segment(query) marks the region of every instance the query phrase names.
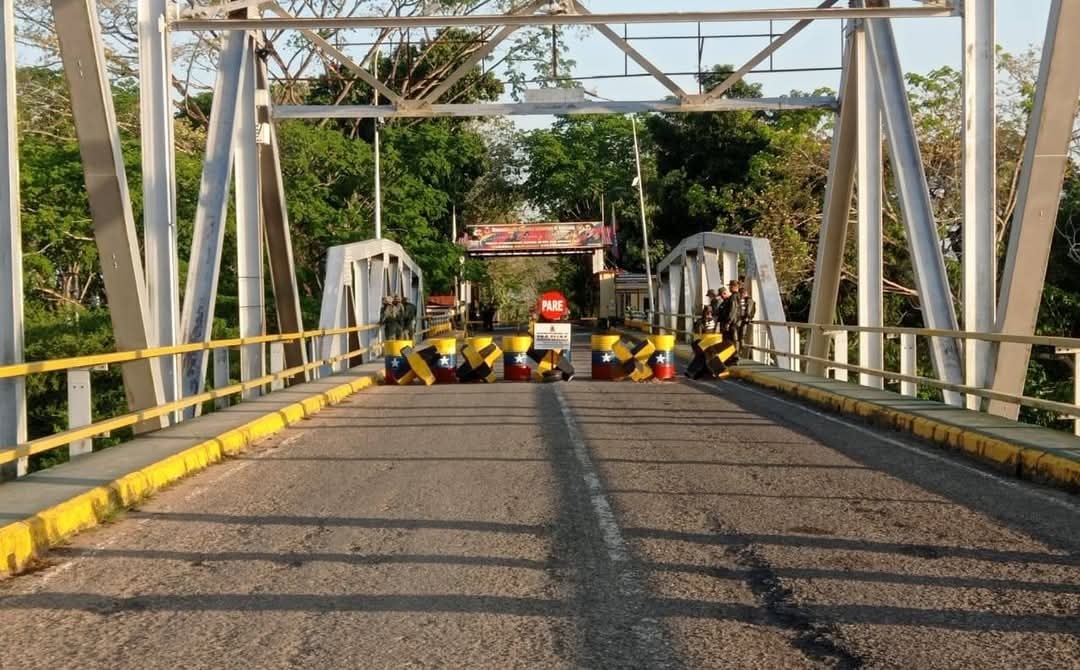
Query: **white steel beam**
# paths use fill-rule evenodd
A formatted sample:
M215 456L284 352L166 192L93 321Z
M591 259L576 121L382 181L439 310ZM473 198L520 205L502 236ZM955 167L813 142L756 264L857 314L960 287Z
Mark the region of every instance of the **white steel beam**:
M632 114L652 112L677 113L747 110L781 111L785 110L834 108L837 100L830 96L809 96L805 97L776 97L735 99L721 98L700 103L680 102L668 100L642 101L525 102L515 103L434 104L422 106L362 105L319 105L277 106L273 112L276 119L305 119L348 118L352 119L409 117L413 118L596 114Z
M242 89L249 51L248 36L242 32L228 35L228 41L220 56L215 86L198 206L196 213L181 321L183 343L205 342L210 338L217 292L227 212L230 180L233 165L239 93ZM182 389L185 396L196 395L204 387L207 359L204 351L184 353L182 360Z
M881 327L883 323L882 193L881 112L879 98L864 29L861 25L855 28L854 45L860 65L858 72L858 89L856 142L857 146L857 173L858 309L858 325ZM859 365L865 368L880 370L884 369L883 334L859 332ZM860 385L884 388L884 378L859 372Z
M812 23L814 19L804 19L797 22L758 53L752 57L742 66L737 69L722 82L698 98L703 100L718 98L724 93L741 80L758 65L763 62ZM836 4L839 0L825 0L819 5L819 9L828 8Z
M996 235L996 180L995 11L993 0L964 0L963 39L964 124L963 187L963 325L967 332L991 332L995 323L997 274ZM988 342L969 340L964 344L965 364L965 385L984 389L989 381L992 348ZM982 398L969 394L966 399L968 409L980 409Z
M3 97L0 107L0 157L3 173L0 179L0 314L4 315L0 320L0 366L22 363L24 359L23 278L20 214L15 52L16 48L13 3L5 2L0 7L0 93ZM9 447L26 441L25 383L23 378L0 379L0 446ZM0 479L26 474L28 458L24 457L0 471Z
M295 267L290 228L285 197L276 129L271 122L270 95L264 62L259 60L256 67L259 106L258 118L267 143L259 150L261 209L270 275L274 296L279 333L295 333L304 331ZM285 342L283 353L288 370L300 367L308 361L307 354L302 341ZM302 383L307 376L302 371L291 378L292 383Z
M402 98L398 94L381 82L378 78L367 71L342 51L314 31L305 29L300 32L309 41L316 46L326 55L336 61L366 83L371 86L390 101L396 104L401 102ZM291 14L274 1L267 5L268 10L283 18L292 18Z
M446 77L433 89L424 96L423 103L428 104L433 103L439 99L464 77L479 63L494 51L497 46L511 36L519 27L509 25L504 27L482 46L472 53L459 65L457 69ZM521 8L513 15L531 15L548 1L546 0L534 0Z
M602 23L597 23L592 26L631 59L653 76L658 82L674 94L678 99L684 99L688 97L687 93L658 67L636 49L626 40L608 26ZM579 14L588 15L592 13L577 0L573 0L573 4ZM828 0L835 3L835 0Z
M104 49L96 0L53 0L52 5L84 171L86 187L117 350L143 350L150 345L152 328L148 322L149 303L117 125L110 84L105 66ZM159 366L150 359L123 364L122 371L126 397L130 410L160 406L163 398ZM163 427L167 421L162 417L136 424L137 432Z
M1080 41L1075 38L1080 29L1080 2L1054 0L1051 6L1035 98L1030 119L1009 242L997 308L997 332L1010 335L1031 335L1035 331L1050 250L1057 221L1064 172L1068 161L1068 149L1077 112L1077 99L1080 87ZM1031 345L1010 343L997 345L992 390L1019 396L1024 390ZM1014 404L994 400L989 403L989 412L1015 419L1020 409Z
M403 29L482 26L528 26L618 24L656 24L767 21L798 21L807 19L910 18L949 17L958 15L954 8L930 5L918 7L840 8L823 9L806 7L686 12L599 13L590 15L572 14L544 14L528 15L482 14L404 16L365 16L301 17L288 19L176 19L171 24L171 29L185 31L229 31L298 29L373 29L384 28Z
M835 117L823 211L808 319L810 323L830 325L834 322L848 231L848 224L855 183L856 161L856 131L859 93L859 63L852 37L849 33L845 48L845 57L840 86L840 108ZM811 329L807 346L809 356L821 359L827 358L829 341L825 333ZM806 366L808 374L825 376L825 363L809 359Z
M139 0L137 10L138 21L141 148L143 207L146 277L150 313L152 342L156 346L166 347L177 344L179 324L179 266L177 244L174 137L172 109L170 95L172 82L170 44L165 27L167 0ZM167 356L158 359L165 401L170 402L179 399L178 356Z
M925 323L929 329L958 330L951 290L945 268L940 237L937 228L891 23L887 20L873 19L864 22L884 117L890 158ZM962 384L963 378L960 351L955 338L935 337L931 339L931 353L939 379L952 384ZM959 405L962 399L955 391L944 391L944 399L948 404Z
M238 97L234 140L235 146L234 162L237 251L238 324L240 337L257 337L266 334L266 326L264 297L262 217L260 211L260 166L258 157L255 58L249 56L245 63ZM240 351L240 380L244 382L264 376L266 367L263 344L243 346ZM259 389L250 389L241 395L245 400L259 396Z

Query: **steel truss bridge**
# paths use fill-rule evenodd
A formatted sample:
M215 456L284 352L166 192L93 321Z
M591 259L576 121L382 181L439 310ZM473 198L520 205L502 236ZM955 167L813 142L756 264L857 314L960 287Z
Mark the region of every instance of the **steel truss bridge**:
M767 241L708 233L688 238L657 266L657 306L639 325L646 330L691 336L693 314L708 290L745 274L760 307L744 381L669 385L655 396L687 426L716 409L755 428L731 430L729 439L749 449L757 443L804 445L810 464L777 451L777 464L736 462L717 476L736 487L731 468L794 468L758 492L762 527L723 514L740 506L738 494L703 492L708 483L678 469L679 462L709 471L718 461L691 449L694 433L671 427L677 444L647 453L646 461L709 502L672 502L642 506L628 457L600 445L627 442L647 450L672 439L642 393L596 386L500 391L472 387L430 395L471 420L446 430L441 448L495 470L454 470L467 487L443 489L436 470L420 472L443 499L427 498L414 481L393 474L393 486L414 491L418 521L366 509L366 518L328 515L325 506L360 504L337 474L238 475L233 484L265 490L308 511L240 517L182 510L191 495L143 518L159 539L172 535L153 524L180 522L319 527L321 532L490 533L554 543L584 537L597 558L555 556L577 575L578 601L535 600L532 594L485 596L337 594L272 600L253 595L166 594L146 599L75 593L76 570L24 593L18 582L0 597L0 618L11 635L35 635L20 613L31 609L57 621L112 605L126 611L300 608L329 612L386 612L582 619L586 640L571 641L579 665L668 665L680 651L655 641L686 634L709 645L700 621L772 622L808 662L859 658L859 633L845 625L910 625L914 641L890 653L925 668L940 662L915 650L941 648L964 657L970 630L1045 634L1062 645L1061 667L1076 660L1078 506L1074 497L928 451L918 437L962 450L1011 474L1075 489L1080 483L1080 449L1072 436L1014 424L1023 405L1080 420L1078 405L1024 396L1032 345L1080 353L1080 340L1034 335L1080 94L1080 1L1052 0L1001 274L996 230L995 5L992 0L834 1L685 12L676 1L661 11L592 12L579 0L520 1L504 13L428 11L423 1L412 15L327 15L310 7L293 14L276 0L187 1L137 0L143 183L128 183L111 93L97 0L51 0L117 351L78 359L25 362L13 2L0 11L0 371L0 461L12 480L0 485L0 543L9 571L163 486L364 387L380 353L379 304L389 294L423 298L423 270L397 244L377 238L329 249L320 324L302 323L276 122L283 119L367 118L829 109L834 125L809 319L799 324L786 318ZM892 26L913 17L962 22L963 134L962 305L954 304ZM601 35L669 92L663 100L534 99L521 102L457 104L444 96L522 28L584 26ZM819 563L782 568L776 547L924 560L952 556L960 573L949 577L893 575L886 564L860 566L854 578L906 588L989 588L1010 603L1029 591L1059 595L1059 608L1025 600L1035 613L957 611L955 604L852 607L788 602L803 593L783 580L841 578ZM448 417L416 392L381 388L363 396L292 436L305 458L341 459L341 472L366 477L357 461L402 458L434 463L428 432L401 443L401 419L430 428ZM181 301L170 52L188 32L221 38L194 232ZM757 22L792 22L724 81L709 90L689 91L641 52L618 26ZM359 58L333 37L348 30L401 31L447 27L482 28L484 35L461 64L420 96L397 91L371 71L372 50ZM723 94L817 21L842 25L844 45L837 96L728 99ZM371 105L292 106L273 103L274 76L262 55L270 40L308 39L321 55L379 92ZM926 328L898 328L883 322L882 262L883 166L889 160ZM196 447L202 455L130 472L107 470L102 454L133 453L229 424L235 409L194 416L238 398L262 418ZM648 593L649 571L743 576L762 610ZM59 370L68 372L71 429L53 436L26 436L26 377ZM129 560L330 561L361 571L364 563L313 549L308 534L302 547L279 554L123 551L89 547L73 563L96 575L91 556ZM240 338L211 340L229 204L235 196ZM882 515L952 542L868 538L878 532L831 504L852 491L870 501L877 490L897 491ZM129 412L95 422L89 413L90 370L101 364L121 365ZM524 510L513 496L547 475L499 470L491 454L549 465L564 508ZM835 324L845 246L852 235L858 244L858 324ZM414 556L417 563L534 570L543 560L514 549L514 558ZM892 437L757 389L753 383L910 432ZM73 460L56 473L25 473L29 455L67 447ZM559 430L523 447L497 425L549 426L556 416ZM133 442L90 455L92 437L127 426L137 429ZM647 560L650 543L682 542L691 548L685 561ZM508 519L447 520L439 515L485 515L481 492L505 502ZM1020 564L1042 564L1046 572L1019 585L995 571ZM396 452L353 457L364 430ZM916 346L929 347L934 376L919 376L914 365ZM32 486L73 496L34 508ZM1002 664L1016 668L1028 661L1019 644L999 652ZM898 511L932 504L968 522L948 525L942 515ZM487 638L498 649L530 634L519 627ZM731 566L709 572L716 544L729 544ZM442 661L453 666L478 658L450 643ZM698 532L663 525L697 515L712 524ZM130 200L132 187L144 194L141 240ZM769 496L798 498L801 505L773 514ZM393 659L371 648L334 663ZM371 480L387 511L406 502ZM938 389L944 403L911 400L920 387ZM900 370L885 370L886 347L900 345ZM229 381L229 350L239 351L240 380ZM405 634L386 623L390 649L401 649ZM276 324L267 324L266 279L272 286ZM595 403L610 396L626 407L607 415ZM94 644L69 640L73 654L86 656ZM856 364L848 361L848 334L858 339ZM297 480L313 499L289 498ZM521 520L551 513L550 527ZM396 545L387 551L410 557L419 549ZM420 334L446 330L443 323L424 323ZM885 462L895 447L912 460ZM829 527L831 517L850 520L847 530ZM867 537L831 538L830 533L866 532ZM988 549L986 538L1017 538ZM655 622L681 616L669 631ZM959 637L930 635L935 625ZM765 656L788 646L765 644ZM811 467L837 474L820 480ZM769 655L775 668L792 660ZM636 424L642 438L620 430Z

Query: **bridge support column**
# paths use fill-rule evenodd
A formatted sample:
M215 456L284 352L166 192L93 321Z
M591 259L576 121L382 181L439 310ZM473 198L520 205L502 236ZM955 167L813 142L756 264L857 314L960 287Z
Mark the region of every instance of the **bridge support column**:
M3 97L0 107L0 157L3 173L0 183L0 315L0 365L18 364L24 361L23 276L20 211L15 59L15 25L13 3L5 1L0 8L0 93ZM21 378L0 379L0 446L7 447L26 441L25 381ZM28 459L24 457L11 464L0 466L0 480L26 474Z
M857 88L859 92L856 117L858 282L858 322L860 326L882 327L883 321L882 196L882 160L881 109L875 74L870 64L870 54L864 26L860 21L854 32L854 47L859 64L857 72ZM860 367L880 370L884 368L883 337L881 333L859 332L858 354ZM885 381L882 377L859 372L859 384L882 389Z
M1080 42L1075 37L1080 28L1080 2L1055 0L1051 6L1034 104L1030 118L1016 204L998 304L997 332L1010 335L1032 335L1036 326L1047 265L1059 210L1061 190L1080 89ZM1030 344L1000 343L996 349L993 391L1019 395L1024 391L1030 353ZM1019 410L1017 405L1000 401L989 401L989 412L1016 420Z
M141 148L145 257L151 340L154 346L165 347L177 344L179 325L179 287L173 113L170 95L172 90L171 45L165 26L167 0L139 0L137 11L138 20ZM180 398L178 356L166 356L158 359L165 402L172 402Z
M52 0L57 35L69 90L95 235L116 345L119 350L145 349L150 345L152 329L148 323L149 305L146 283L132 211L117 122L112 102L110 82L106 71L97 4L95 0ZM150 359L123 364L122 371L128 407L135 410L159 406L163 398L159 365ZM162 428L168 421L160 417L136 424L136 432Z
M994 327L997 274L996 235L996 192L995 29L995 10L993 0L963 0L964 79L963 170L964 201L963 206L963 324L966 331L990 332ZM988 342L969 340L964 343L965 385L985 388L989 380L991 346ZM978 410L983 402L979 396L967 395L966 404L969 409Z
M256 74L252 39L245 46L249 51L241 78L241 88L237 102L235 134L235 159L234 163L237 248L237 274L239 331L240 337L257 337L266 334L263 267L263 237L260 210L260 190L258 130L256 115ZM245 382L265 375L265 348L260 344L240 347L240 379ZM260 389L252 389L244 392L243 399L252 399L260 395Z

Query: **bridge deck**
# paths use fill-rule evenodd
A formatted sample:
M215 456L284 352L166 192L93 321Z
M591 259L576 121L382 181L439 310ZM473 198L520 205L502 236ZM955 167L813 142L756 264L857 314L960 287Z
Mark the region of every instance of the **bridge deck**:
M0 583L0 624L24 667L524 667L1071 667L1080 656L1080 510L1074 498L982 470L891 434L833 419L741 382L616 385L579 379L570 384L374 388L260 444L253 451L179 484L105 527L79 536L50 554L51 568Z

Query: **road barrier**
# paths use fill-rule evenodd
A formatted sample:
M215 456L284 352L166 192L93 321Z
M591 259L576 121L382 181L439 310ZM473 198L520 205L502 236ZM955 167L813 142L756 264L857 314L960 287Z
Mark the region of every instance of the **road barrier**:
M403 351L412 345L412 342L407 340L389 340L384 343L385 378L386 384L399 384L403 378L407 376L410 372L407 361L404 355Z
M619 362L615 355L614 348L620 341L620 335L600 334L593 334L591 338L592 364L591 370L592 380L612 380L619 378Z
M435 349L437 355L433 365L433 370L436 383L457 383L457 339L452 337L431 339L430 343Z
M655 349L648 362L654 378L661 381L673 379L676 375L675 364L675 335L651 335L647 337Z
M502 353L498 346L494 344L494 339L488 335L469 338L461 353L463 360L456 370L458 380L465 383L474 382L480 382L491 383L496 381L495 366Z
M692 345L694 356L687 369L687 376L696 379L710 376L714 378L723 378L731 375L726 365L737 354L735 342L729 340L725 340L722 334L705 334L697 338Z
M529 353L530 359L534 361L536 367L533 373L533 379L540 382L561 381L571 381L575 375L575 370L569 358L564 351L556 350L538 350L530 348Z
M532 343L532 338L527 335L509 335L503 337L503 344L502 348L504 352L504 381L530 381L532 373L529 363L529 353Z

